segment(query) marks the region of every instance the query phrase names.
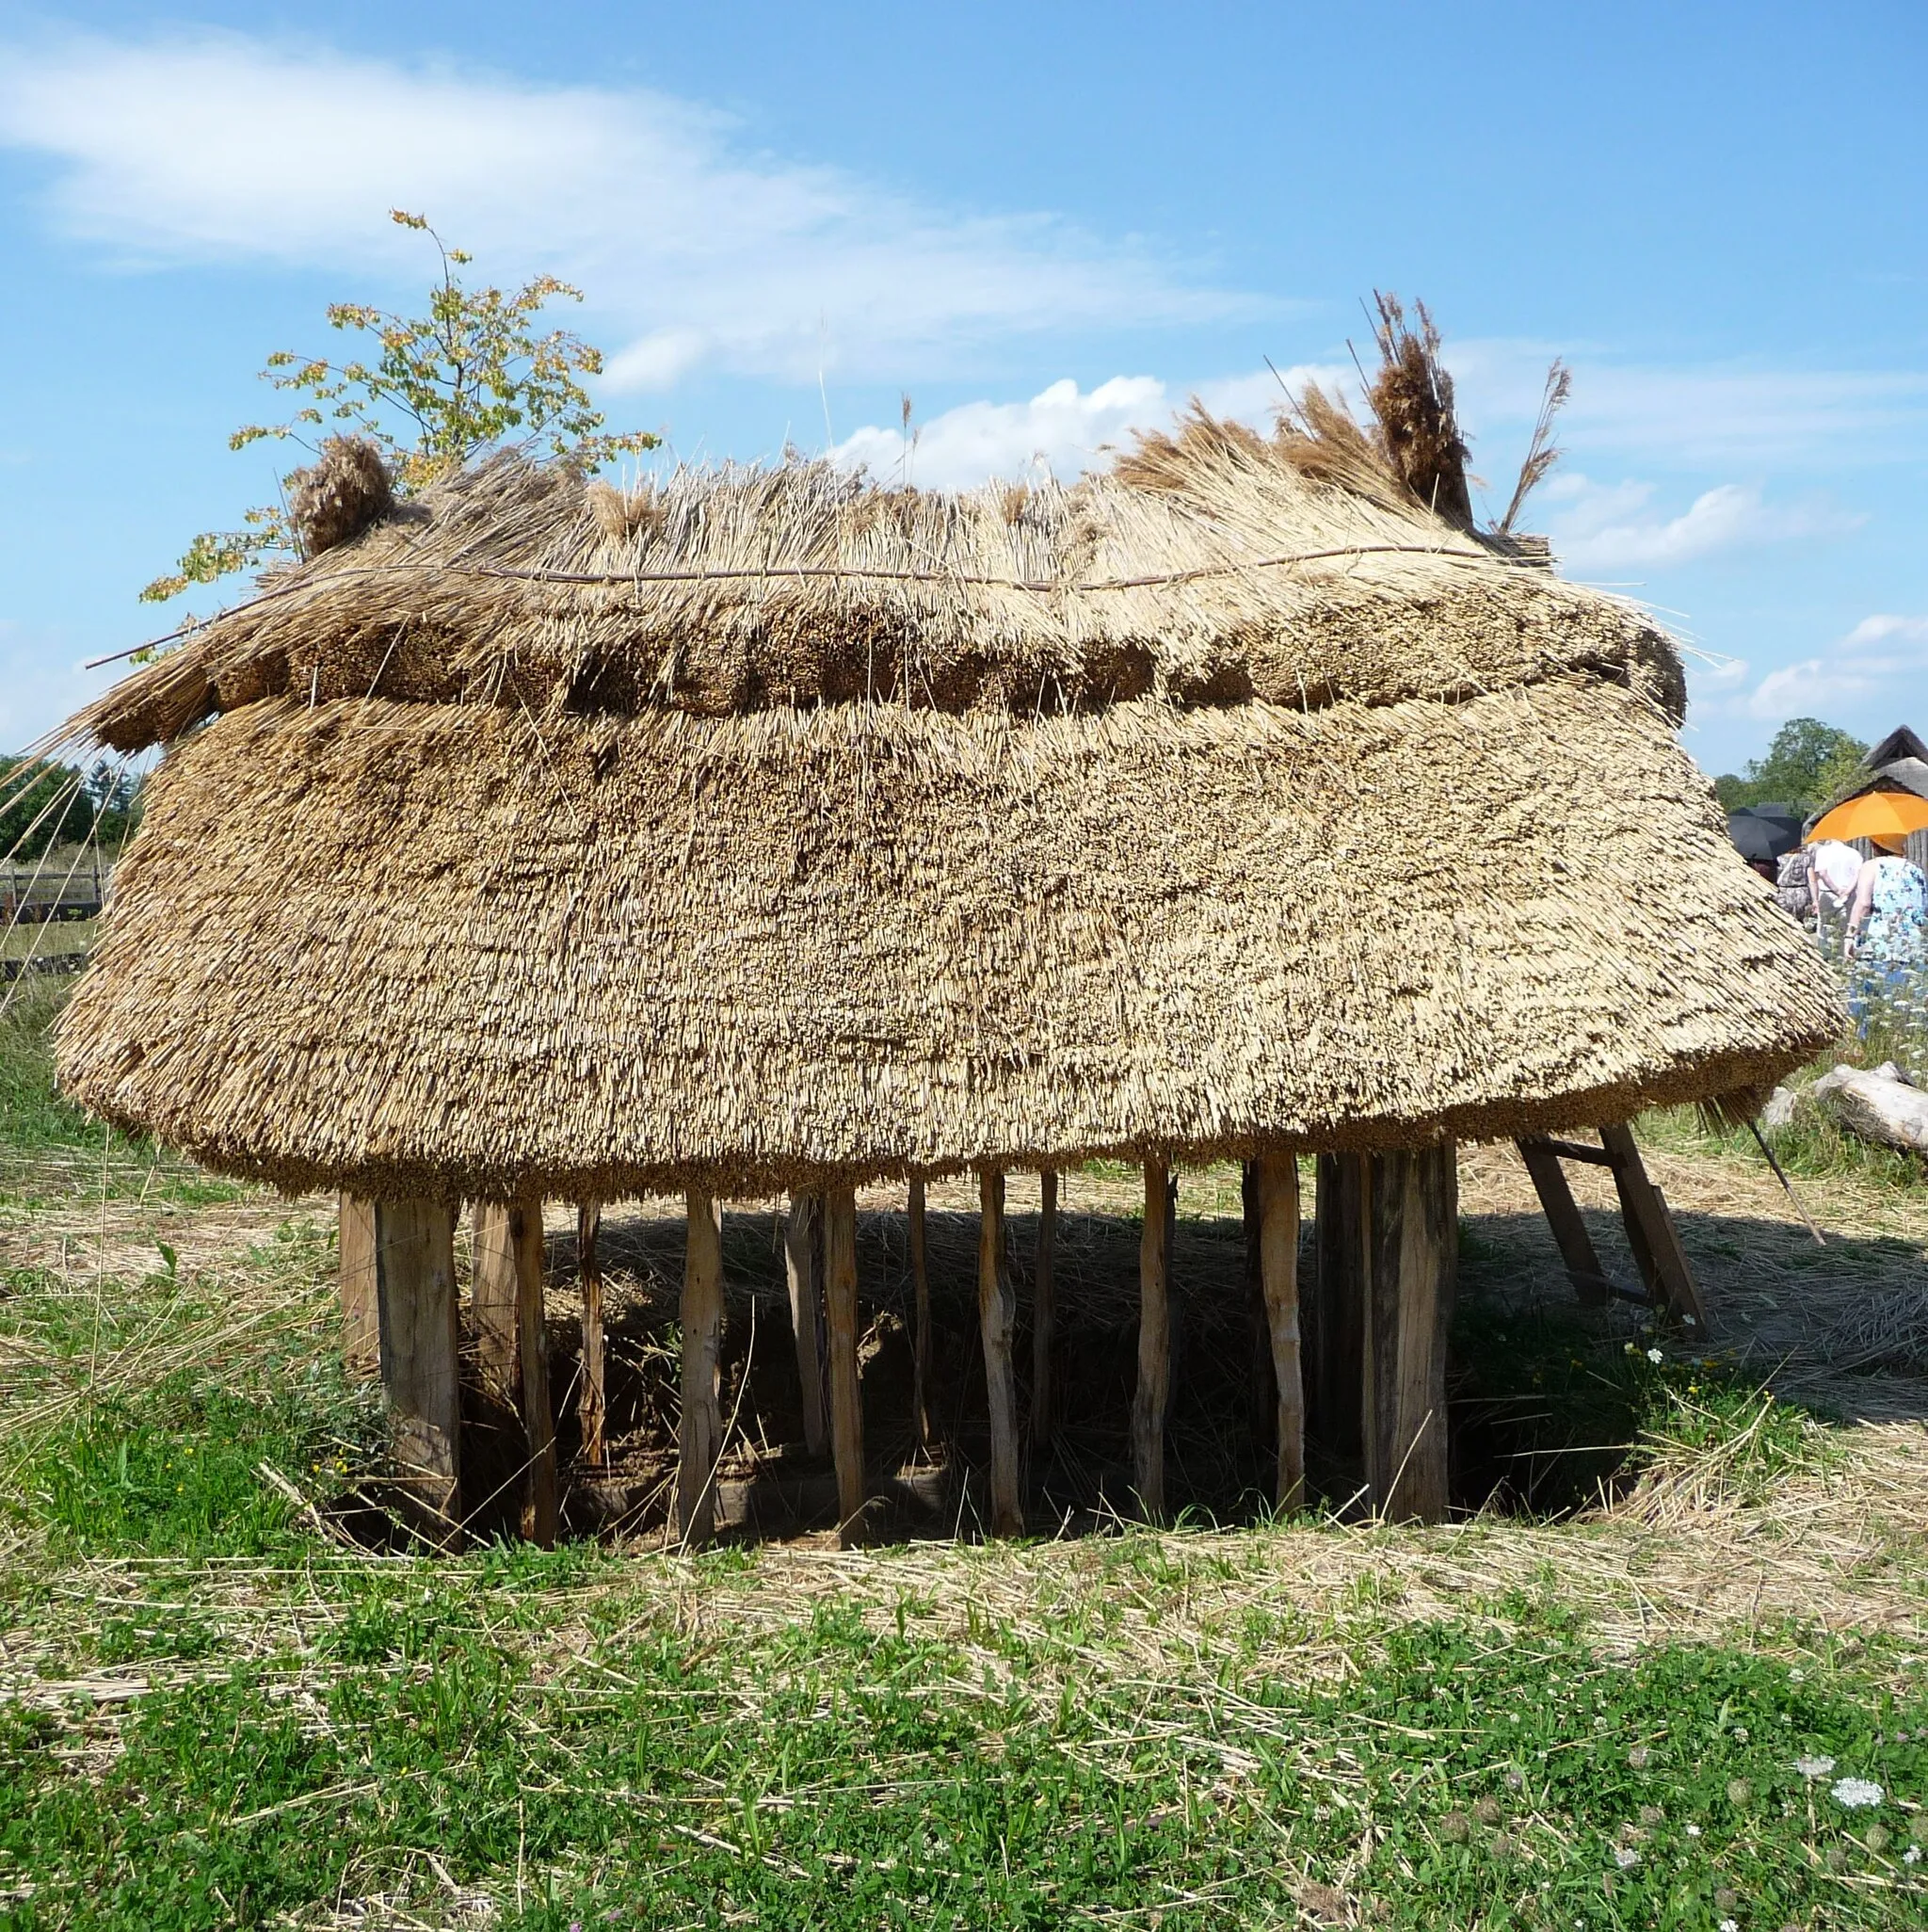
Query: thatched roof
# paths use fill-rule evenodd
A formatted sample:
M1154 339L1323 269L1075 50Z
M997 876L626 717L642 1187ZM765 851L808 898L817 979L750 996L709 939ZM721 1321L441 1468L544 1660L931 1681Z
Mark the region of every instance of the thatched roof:
M1201 420L1094 481L947 495L875 490L817 465L684 475L630 500L557 470L498 459L301 567L108 696L79 722L120 748L173 738L61 1040L62 1079L87 1104L235 1172L362 1191L619 1197L701 1181L738 1193L818 1178L1157 1151L1188 1158L1273 1145L1370 1148L1576 1126L1771 1082L1833 1035L1840 1014L1813 950L1730 849L1709 786L1673 742L1682 686L1673 646L1643 614L1445 523L1367 461L1274 443Z

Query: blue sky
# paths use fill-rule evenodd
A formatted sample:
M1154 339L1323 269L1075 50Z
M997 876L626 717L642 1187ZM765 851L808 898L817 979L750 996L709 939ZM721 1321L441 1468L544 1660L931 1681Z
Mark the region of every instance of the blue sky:
M1912 4L1309 6L977 5L395 5L22 8L0 8L0 747L33 737L112 675L77 668L167 621L135 595L200 530L274 492L273 451L226 452L226 431L273 409L255 373L268 349L316 346L329 298L409 302L428 280L422 244L385 221L392 204L425 210L496 280L555 269L587 291L579 325L611 353L600 397L617 427L660 427L680 458L775 456L788 440L897 474L899 394L915 403L914 481L961 485L1045 458L1065 474L1199 393L1215 408L1264 421L1279 369L1343 374L1374 286L1425 298L1440 323L1492 507L1504 505L1550 356L1575 368L1563 465L1526 521L1551 533L1568 572L1649 600L1696 650L1688 746L1713 771L1759 752L1781 718L1812 713L1872 735L1906 717L1928 729L1928 8Z

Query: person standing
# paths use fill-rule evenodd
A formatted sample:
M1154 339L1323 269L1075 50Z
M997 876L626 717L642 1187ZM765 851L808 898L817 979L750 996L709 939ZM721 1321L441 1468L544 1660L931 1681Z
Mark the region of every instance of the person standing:
M1854 965L1849 998L1850 1012L1865 1034L1870 1002L1901 990L1910 976L1928 969L1928 876L1902 856L1903 840L1880 835L1872 841L1880 849L1860 866L1848 916L1846 951Z

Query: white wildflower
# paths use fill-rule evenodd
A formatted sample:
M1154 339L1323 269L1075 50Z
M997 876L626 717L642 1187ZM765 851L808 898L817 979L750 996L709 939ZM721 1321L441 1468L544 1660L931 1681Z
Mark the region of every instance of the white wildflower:
M1639 1853L1634 1848L1624 1846L1615 1846L1614 1850L1614 1858L1618 1868L1623 1871L1631 1870L1639 1861Z
M1802 1756L1795 1761L1793 1769L1806 1779L1814 1780L1828 1776L1835 1768L1835 1761L1832 1757L1817 1756Z
M1692 1838L1698 1838L1701 1834L1701 1827L1695 1824L1690 1823L1685 1827L1686 1835Z
M1731 1918L1725 1918L1719 1922L1718 1932L1739 1932L1738 1922Z
M1833 1785L1831 1794L1837 1802L1849 1809L1868 1808L1880 1805L1885 1795L1883 1789L1879 1784L1867 1779L1856 1778L1843 1778Z
M1911 1864L1919 1862L1922 1856L1921 1846L1916 1844L1910 1844L1904 1851L1903 1856L1904 1863Z
M1651 1363L1658 1364L1662 1362L1663 1359L1663 1351L1657 1347L1649 1347L1647 1352L1647 1359Z

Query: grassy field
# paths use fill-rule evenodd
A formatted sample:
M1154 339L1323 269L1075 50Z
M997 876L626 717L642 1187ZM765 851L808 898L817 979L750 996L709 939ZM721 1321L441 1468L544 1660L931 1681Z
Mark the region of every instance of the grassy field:
M450 1561L365 1552L339 1506L378 1466L378 1408L338 1367L327 1204L276 1200L105 1135L51 1096L42 1031L59 989L35 989L0 1025L0 1926L1162 1926L1901 1927L1928 1918L1928 1187L1837 1147L1790 1144L1785 1156L1830 1243L1818 1248L1753 1151L1679 1117L1651 1123L1648 1146L1720 1324L1714 1353L1686 1354L1628 1314L1579 1315L1511 1156L1468 1153L1456 1408L1510 1474L1480 1512L1438 1531L1394 1530L1321 1519L1071 1535L1004 1546L929 1538L844 1553L821 1536L683 1555L651 1534L538 1553L500 1543ZM1206 1255L1232 1231L1235 1177L1186 1175L1180 1254ZM1102 1233L1129 1196L1128 1179L1095 1172L1068 1182L1068 1207ZM667 1227L643 1219L632 1231L638 1303ZM1616 1252L1591 1176L1574 1177L1608 1256ZM556 1323L571 1314L557 1240Z

